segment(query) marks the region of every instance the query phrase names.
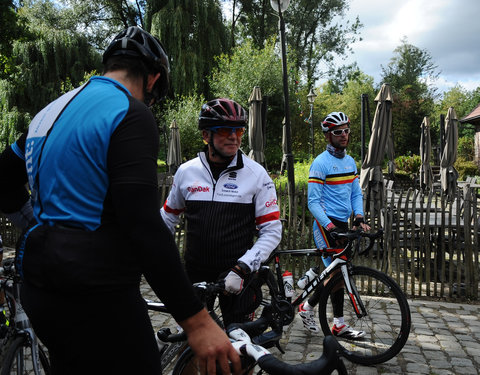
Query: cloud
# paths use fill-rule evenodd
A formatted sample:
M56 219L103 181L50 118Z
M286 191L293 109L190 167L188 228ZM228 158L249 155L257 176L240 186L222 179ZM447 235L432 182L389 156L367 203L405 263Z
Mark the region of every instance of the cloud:
M480 51L477 40L480 33L480 23L477 18L480 13L480 0L458 0L454 1L444 0L410 0L401 2L393 0L352 0L347 18L352 19L358 15L364 27L361 31L362 40L351 45L355 53L348 62L356 61L362 71L374 77L377 84L381 78L381 65L386 66L392 57L394 49L400 45L403 37L407 37L408 43L428 51L441 74L441 86L450 87L458 83L469 89L473 89L480 85Z

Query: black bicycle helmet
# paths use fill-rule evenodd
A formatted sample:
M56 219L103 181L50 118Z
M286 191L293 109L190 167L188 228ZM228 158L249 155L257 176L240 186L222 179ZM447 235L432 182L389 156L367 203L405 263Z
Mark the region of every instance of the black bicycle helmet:
M160 72L161 75L154 87L152 93L156 100L163 98L168 93L170 67L167 54L164 47L158 39L137 26L130 26L117 35L106 49L103 55L103 64L105 64L110 57L115 56L123 55L127 56L140 57L149 68L156 72Z
M215 99L208 102L202 106L199 118L198 128L201 130L220 125L233 126L246 126L247 120L247 113L243 107L234 101L226 98L218 98L220 99Z
M322 123L322 129L324 133L325 133L337 126L343 125L347 124L346 125L350 126L350 121L348 117L342 112L333 112L327 115L327 116Z

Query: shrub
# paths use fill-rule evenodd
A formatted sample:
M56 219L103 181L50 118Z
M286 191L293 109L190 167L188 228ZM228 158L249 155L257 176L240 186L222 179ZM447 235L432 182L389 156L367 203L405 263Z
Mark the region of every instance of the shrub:
M468 161L464 159L459 157L455 163L454 166L458 172L459 174L459 178L460 180L464 180L469 176L475 176L479 174L479 169L477 165L472 161Z
M307 186L308 182L309 172L310 166L314 160L309 159L298 162L294 163L294 169L295 185L300 186ZM286 171L284 175L276 175L272 176L274 183L278 186L282 184L285 185L288 181L288 176Z
M403 172L406 174L416 174L419 172L421 164L421 159L419 155L414 155L410 156L400 156L395 159L395 164L398 172Z
M458 154L458 159L471 160L475 159L474 158L475 142L473 137L460 137L458 140L458 148L457 146Z

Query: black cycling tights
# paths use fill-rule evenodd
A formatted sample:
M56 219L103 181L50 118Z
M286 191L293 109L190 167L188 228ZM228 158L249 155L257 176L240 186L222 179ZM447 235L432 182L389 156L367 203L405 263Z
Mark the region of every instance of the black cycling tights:
M344 288L340 288L340 289L335 291L331 293L331 300L333 309L334 317L343 317L344 293L345 293ZM308 304L313 307L317 305L321 296L322 288L317 288L314 292L312 296L308 300Z
M53 293L28 285L23 285L22 298L25 309L39 338L48 349L52 368L52 375L99 374L161 374L160 357L145 304L137 287L128 287L120 290L105 292L92 292L87 294Z

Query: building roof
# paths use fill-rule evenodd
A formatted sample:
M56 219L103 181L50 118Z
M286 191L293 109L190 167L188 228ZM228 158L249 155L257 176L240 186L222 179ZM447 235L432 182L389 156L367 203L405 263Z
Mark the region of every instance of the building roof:
M480 105L479 103L472 112L463 118L459 120L462 123L468 123L475 124L480 123Z

